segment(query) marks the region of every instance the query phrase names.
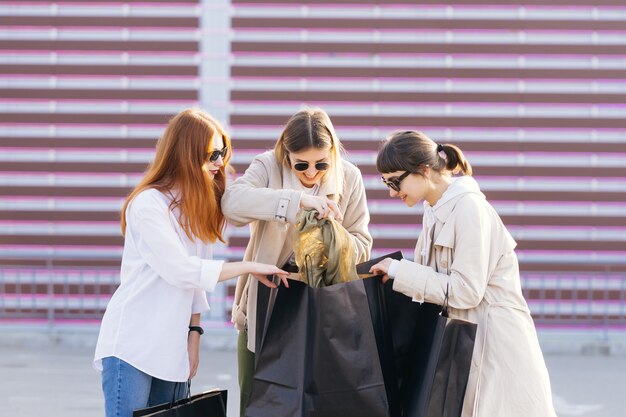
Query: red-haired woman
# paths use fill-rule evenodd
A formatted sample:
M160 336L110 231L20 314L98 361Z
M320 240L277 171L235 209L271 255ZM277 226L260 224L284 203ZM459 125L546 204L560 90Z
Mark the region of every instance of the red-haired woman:
M226 263L212 259L212 243L221 238L225 220L220 208L220 201L225 188L227 164L232 152L230 141L219 123L206 113L196 109L187 109L172 118L157 144L155 158L143 178L127 198L121 213L121 225L125 240L121 268L121 284L111 298L103 318L94 359L94 367L101 371L106 417L131 417L133 410L170 401L186 395L186 384L181 384L195 375L199 360L200 314L208 309L205 291L213 291L217 283L244 274L250 274L266 285L275 286L266 275L280 275L286 285L286 273L273 265L249 262Z

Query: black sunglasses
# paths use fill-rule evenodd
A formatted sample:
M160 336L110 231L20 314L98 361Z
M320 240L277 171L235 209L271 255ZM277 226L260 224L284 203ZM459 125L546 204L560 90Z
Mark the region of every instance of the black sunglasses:
M400 192L400 186L401 182L411 173L409 171L405 171L403 174L398 177L391 177L388 179L383 178L385 177L381 177L382 180L385 185L389 188L397 192Z
M307 162L298 162L293 165L294 169L301 172L306 171L309 167L309 163ZM329 169L330 165L328 162L319 162L315 163L315 169L319 171L324 171Z
M224 159L228 151L228 147L225 146L225 147L220 150L216 150L209 153L208 152L210 162L214 162L218 160L216 159L220 158Z

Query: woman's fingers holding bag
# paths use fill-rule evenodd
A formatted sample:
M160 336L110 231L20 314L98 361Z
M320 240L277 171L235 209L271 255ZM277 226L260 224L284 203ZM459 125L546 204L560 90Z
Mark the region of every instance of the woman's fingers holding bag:
M259 282L270 288L277 288L277 285L265 275L256 274L252 274Z
M385 259L378 263L374 265L370 268L370 273L372 273L378 275L383 275L382 283L386 283L389 279L388 273L392 260L391 258L385 258Z
M370 272L373 273L385 274L388 273L390 267L394 259L390 258L385 258L370 268Z
M290 273L279 268L274 265L258 263L251 263L251 268L250 273L260 282L268 287L272 288L276 288L278 286L271 280L271 276L275 275L278 276L285 286L285 287L289 288L287 277Z
M278 287L268 276L264 275L256 274L252 274L259 282L270 288L276 288ZM289 288L288 280L286 275L278 274L276 274L280 279L285 287Z
M277 273L277 275L280 279L285 287L288 288L289 288L288 280L287 275L278 275Z

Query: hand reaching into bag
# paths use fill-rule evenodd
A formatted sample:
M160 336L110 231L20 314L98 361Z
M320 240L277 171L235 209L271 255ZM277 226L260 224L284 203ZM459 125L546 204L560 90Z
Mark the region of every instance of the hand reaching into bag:
M251 262L246 262L250 265L250 269L248 272L261 283L271 288L277 288L277 285L267 277L274 275L278 276L287 289L289 286L287 277L289 273L273 265Z
M375 265L370 268L370 273L372 273L378 275L383 275L382 281L384 285L390 278L388 275L389 268L393 260L390 258L386 258L381 261Z

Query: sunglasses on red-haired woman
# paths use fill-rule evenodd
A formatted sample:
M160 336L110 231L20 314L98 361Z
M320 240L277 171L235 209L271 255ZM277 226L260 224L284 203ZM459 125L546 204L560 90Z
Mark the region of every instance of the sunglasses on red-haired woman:
M220 150L216 150L208 153L209 158L207 159L211 162L213 162L217 161L217 159L221 157L223 161L228 151L228 147L225 146L225 147Z

